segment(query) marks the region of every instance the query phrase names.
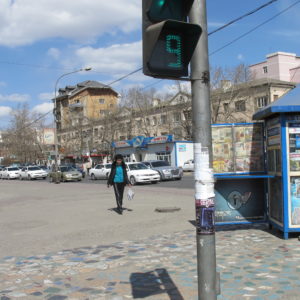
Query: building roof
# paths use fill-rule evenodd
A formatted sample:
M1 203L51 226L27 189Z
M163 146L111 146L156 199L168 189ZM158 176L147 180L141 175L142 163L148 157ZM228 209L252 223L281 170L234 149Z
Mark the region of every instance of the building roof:
M212 90L211 94L212 96L227 93L225 92L239 91L244 89L257 88L255 87L266 86L287 86L293 88L296 86L296 83L269 78L260 78L262 79L257 79L244 82L237 84L232 84L229 88L223 89L225 88L219 88Z
M111 90L114 94L118 95L119 94L110 87L111 86L105 85L97 81L89 80L78 83L76 86L66 86L65 88L61 89L59 89L59 96L62 96L67 95L71 97L72 97L81 92L87 89L104 89Z
M300 112L300 85L298 85L298 86L289 92L284 96L265 107L261 109L253 115L253 119L255 120L259 120L264 119L274 114L283 113L287 113Z

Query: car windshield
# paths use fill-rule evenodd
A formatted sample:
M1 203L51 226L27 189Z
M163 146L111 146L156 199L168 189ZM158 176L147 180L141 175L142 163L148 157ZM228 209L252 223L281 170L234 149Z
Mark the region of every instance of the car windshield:
M106 169L111 169L112 165L113 164L108 164L106 165L105 166Z
M65 166L60 168L61 172L66 172L75 171L77 170L73 168L68 166Z
M28 168L29 171L33 171L42 170L38 167L28 167Z
M158 161L156 162L152 162L152 167L163 167L170 166L170 164L166 161Z
M141 163L135 163L137 164L132 164L128 165L130 170L141 170L148 169L147 166Z
M8 168L8 171L19 171L19 168L14 167L12 168Z

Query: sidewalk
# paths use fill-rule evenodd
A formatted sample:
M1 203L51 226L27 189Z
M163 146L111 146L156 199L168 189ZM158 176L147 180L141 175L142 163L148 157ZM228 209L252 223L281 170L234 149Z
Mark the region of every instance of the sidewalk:
M51 300L74 299L98 299L113 300L132 299L167 300L197 299L197 282L195 236L194 230L187 230L173 234L158 235L134 242L127 241L108 245L103 245L64 250L60 252L28 257L6 257L0 260L0 300L19 299L46 299ZM264 225L256 225L252 227L226 228L217 232L217 261L218 269L221 273L221 287L222 295L217 299L299 299L300 283L300 243L297 238L292 238L286 241L269 232Z

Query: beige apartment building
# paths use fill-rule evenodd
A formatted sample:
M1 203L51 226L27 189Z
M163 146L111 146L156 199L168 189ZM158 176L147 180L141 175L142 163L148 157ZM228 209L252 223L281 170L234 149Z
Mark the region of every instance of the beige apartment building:
M153 99L151 103L142 107L129 108L125 107L120 108L115 106L117 102L105 103L107 112L98 114L98 119L94 118L87 118L79 122L76 116L81 115L72 111L88 112L86 102L83 102L86 96L86 91L84 91L81 98L77 95L71 100L68 115L72 117L59 132L60 141L65 155L81 155L85 153L94 153L95 155L108 154L112 152L111 143L115 141L120 141L130 139L136 136L159 136L169 134L173 134L176 140L190 140L192 137L192 118L191 97L189 94L180 92L167 101L161 101L158 99ZM295 87L293 83L272 79L260 79L236 85L232 85L228 82L224 82L222 88L211 91L212 115L212 123L228 123L251 122L253 113L277 99ZM99 99L104 99L104 96L97 95L91 102L90 106L91 112L90 116L95 116L93 109L94 102L99 102ZM103 108L98 105L104 103L96 103L98 112ZM112 108L109 104L113 104ZM80 103L76 102L79 99Z

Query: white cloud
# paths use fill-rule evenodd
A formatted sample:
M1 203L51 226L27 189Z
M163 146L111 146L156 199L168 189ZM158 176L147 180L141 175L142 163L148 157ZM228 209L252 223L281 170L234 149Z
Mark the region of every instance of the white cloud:
M4 106L0 106L0 117L4 117L9 115L11 113L12 109L11 107Z
M48 55L56 60L60 58L61 53L59 49L55 48L51 48L47 51L47 55Z
M0 45L9 46L15 46L31 44L39 40L50 38L60 37L82 42L92 41L104 33L115 34L120 31L124 33L128 33L140 27L141 0L115 0L111 1L103 0L38 0L16 0L12 2L11 0L0 0Z
M0 94L0 102L26 102L30 100L30 96L26 94L21 94L13 93L15 94L5 95Z
M53 109L53 103L50 103L46 102L35 106L32 110L37 113L46 114L48 112L52 111Z
M142 62L142 41L135 42L126 44L116 44L105 48L101 48L85 47L76 50L75 55L75 59L71 59L73 60L66 63L69 64L73 62L79 63L81 65L92 66L94 71L98 71L107 75L111 75L115 78L119 77L137 69L141 66Z
M6 82L2 81L0 81L0 87L5 87L7 85Z
M52 100L54 97L54 93L40 93L38 96L38 98L39 100L48 101Z

